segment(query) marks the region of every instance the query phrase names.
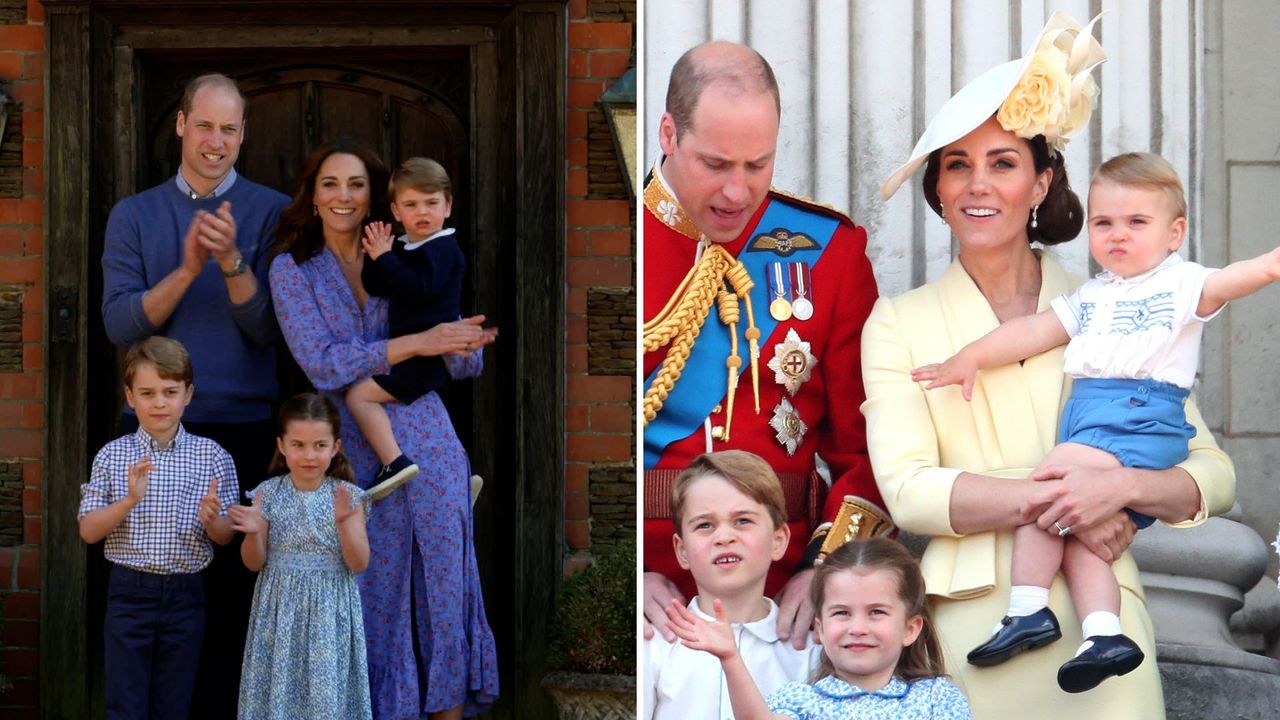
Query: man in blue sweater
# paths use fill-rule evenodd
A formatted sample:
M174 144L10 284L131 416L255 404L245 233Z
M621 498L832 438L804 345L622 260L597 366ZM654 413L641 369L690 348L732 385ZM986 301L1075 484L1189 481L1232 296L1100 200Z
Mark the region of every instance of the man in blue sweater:
M234 81L220 74L197 76L187 86L175 124L182 147L181 167L175 178L117 203L109 217L102 260L104 277L103 317L108 338L124 348L154 334L179 340L189 351L194 370L196 392L182 420L188 432L213 439L233 456L241 489L250 490L260 482L274 450L272 412L277 390L274 345L279 335L267 285L270 235L289 197L236 175L234 167L244 135L245 101ZM239 563L238 540L217 555L209 571L206 639L192 708L196 717L234 717L253 576ZM119 425L122 434L133 432L139 425L127 407Z

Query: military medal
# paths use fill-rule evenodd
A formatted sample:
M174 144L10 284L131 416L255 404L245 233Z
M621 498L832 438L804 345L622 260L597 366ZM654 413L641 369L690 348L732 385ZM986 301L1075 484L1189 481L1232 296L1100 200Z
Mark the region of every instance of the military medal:
M792 303L792 311L795 318L801 321L806 321L812 317L814 309L813 305L808 296L810 294L809 269L808 264L803 262L796 262L791 264L795 271L794 290L796 298Z
M775 438L786 450L789 457L794 454L799 445L803 443L804 436L808 429L796 410L786 397L783 397L775 410L769 424L776 432Z
M782 263L771 263L770 281L771 289L775 298L769 305L770 314L776 321L783 322L792 317L792 307L787 297L786 276L783 275Z
M811 379L813 369L817 362L816 358L811 352L811 343L801 340L795 329L790 328L784 341L774 345L774 356L767 365L775 372L775 382L784 386L790 395L794 396L803 384Z

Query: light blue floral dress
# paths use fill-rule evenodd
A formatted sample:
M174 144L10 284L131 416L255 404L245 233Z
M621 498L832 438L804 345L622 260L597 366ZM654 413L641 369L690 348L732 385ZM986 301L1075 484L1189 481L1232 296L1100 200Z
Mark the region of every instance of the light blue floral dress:
M267 563L257 578L240 685L239 716L242 720L282 720L296 718L339 718L359 720L372 718L361 604L355 577L343 560L334 517L336 488L346 486L354 502L363 502L368 517L368 500L357 486L328 477L316 491L298 491L288 475L268 479L249 493L269 524Z
M961 691L944 677L917 680L909 683L895 676L880 690L869 693L829 674L812 685L801 683L786 683L766 699L771 712L800 720L841 720L855 717L861 720L970 720L971 714L967 700Z

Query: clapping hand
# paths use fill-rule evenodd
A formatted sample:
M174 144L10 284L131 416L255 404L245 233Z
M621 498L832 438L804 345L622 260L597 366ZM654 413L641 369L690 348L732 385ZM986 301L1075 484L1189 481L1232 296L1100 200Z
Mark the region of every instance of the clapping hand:
M254 535L265 531L268 525L266 520L262 517L260 508L256 505L256 498L251 500L251 504L247 506L237 504L228 507L228 515L232 523L232 529L248 535Z
M351 494L347 487L339 485L335 491L334 512L335 523L340 526L347 520L357 514L357 508L353 505Z
M129 467L127 474L128 495L136 503L141 501L144 497L148 486L149 474L153 468L150 457L145 455L141 460Z
M231 212L231 203L224 200L215 212L211 213L203 210L197 211L193 225L197 227L197 238L201 247L217 261L224 271L228 271L240 253L236 243L237 231L236 224Z
M363 248L370 258L375 260L383 254L391 250L392 244L391 224L379 221L370 223L365 228L365 233L362 242Z
M738 652L734 641L732 629L726 619L723 604L717 598L713 602L715 622L708 622L674 600L666 610L669 621L669 626L686 647L708 652L722 660L727 660Z
M217 494L218 479L215 477L211 482L208 492L199 502L198 519L206 527L220 516L222 508L221 502Z

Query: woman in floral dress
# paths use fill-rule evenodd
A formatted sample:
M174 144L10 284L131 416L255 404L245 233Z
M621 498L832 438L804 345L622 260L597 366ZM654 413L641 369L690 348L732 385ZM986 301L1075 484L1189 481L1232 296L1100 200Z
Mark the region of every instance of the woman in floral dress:
M498 688L495 642L485 616L473 544L468 459L438 395L433 391L409 405L386 405L395 435L407 455L427 460L416 478L378 503L369 519L370 567L358 578L364 611L373 715L380 720L458 718L479 713L495 700ZM481 348L493 340L497 330L481 328L482 316L436 326L424 332L387 340L387 303L366 295L359 278L364 257L359 240L366 220L386 219L388 170L373 152L354 141L341 140L318 147L305 162L293 202L281 214L270 278L276 316L292 355L314 385L341 408L343 441L361 487L370 485L379 461L345 408L342 390L359 379L388 371L390 365L413 356L444 355L454 378L478 376L482 368Z

